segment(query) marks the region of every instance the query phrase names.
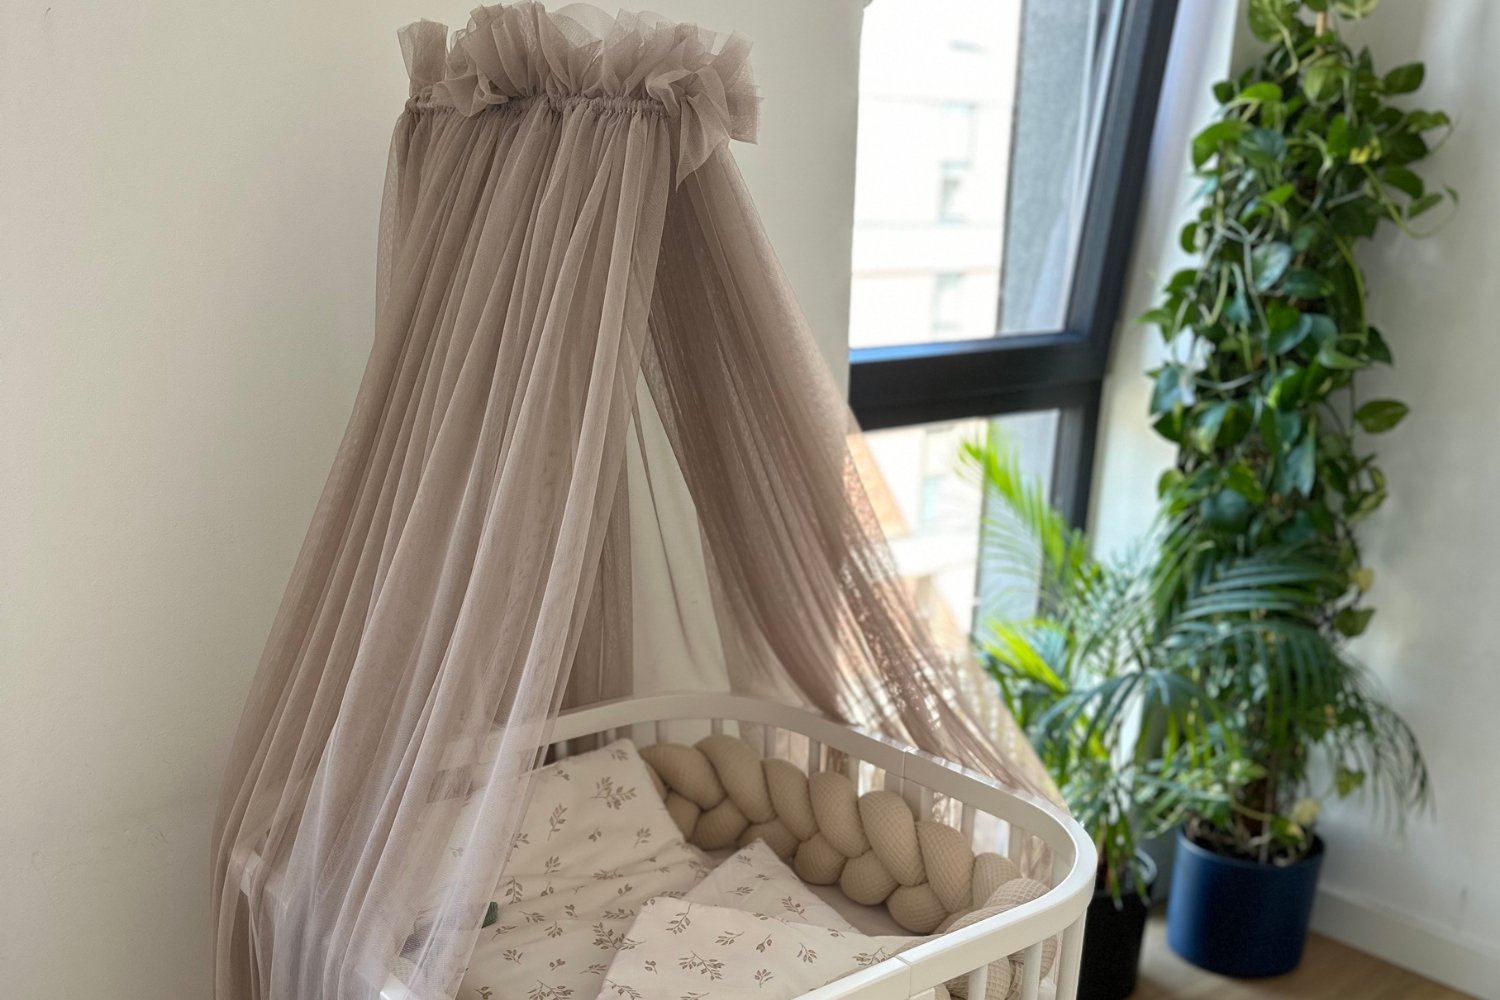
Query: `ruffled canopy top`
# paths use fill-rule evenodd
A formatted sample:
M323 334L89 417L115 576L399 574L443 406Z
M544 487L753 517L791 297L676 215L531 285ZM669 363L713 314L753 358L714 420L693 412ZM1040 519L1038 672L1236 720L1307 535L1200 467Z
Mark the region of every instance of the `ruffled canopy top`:
M755 142L759 101L748 64L749 41L733 33L717 47L715 34L690 24L677 24L626 11L612 18L595 7L577 4L554 11L528 1L477 7L465 29L453 33L450 45L447 25L424 20L407 26L398 32L411 84L411 109L447 108L469 117L521 99L543 97L561 101L596 100L621 109L666 114L672 122L679 182L731 139Z

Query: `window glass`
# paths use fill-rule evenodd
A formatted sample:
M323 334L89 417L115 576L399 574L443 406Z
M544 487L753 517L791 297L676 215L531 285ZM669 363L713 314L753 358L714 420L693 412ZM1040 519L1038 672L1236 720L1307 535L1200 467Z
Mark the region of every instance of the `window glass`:
M880 0L866 9L862 42L850 347L988 338L1007 333L1061 329L1099 97L1097 83L1118 0ZM939 282L961 277L964 303L956 316L938 315Z
M1045 480L1050 478L1059 414L1049 411L895 428L873 432L856 439L856 461L874 509L890 543L898 569L942 646L957 655L967 652L977 613L1026 614L1035 592L1025 580L1016 579L1011 565L984 559L982 537L987 525L1001 525L996 513L983 511L983 493L975 476L960 467L960 448L965 441L983 441L991 430L1019 454L1024 470Z

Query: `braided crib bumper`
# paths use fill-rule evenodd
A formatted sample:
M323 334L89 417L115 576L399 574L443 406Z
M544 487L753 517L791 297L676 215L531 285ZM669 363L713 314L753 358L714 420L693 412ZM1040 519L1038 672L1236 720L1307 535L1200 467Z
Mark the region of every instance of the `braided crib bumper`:
M863 905L884 905L895 922L915 935L953 931L1043 896L1048 885L1025 877L1011 860L997 853L974 854L968 837L950 825L916 817L902 795L884 789L859 795L852 779L832 770L809 775L790 761L764 757L738 737L715 733L692 745L660 743L639 748L668 811L688 842L706 850L721 850L762 840L808 884L837 885L848 898ZM986 1000L1019 995L1018 955L992 962L986 984ZM1058 942L1049 938L1042 947L1042 976L1054 963ZM967 980L958 977L947 984L952 996L968 997Z

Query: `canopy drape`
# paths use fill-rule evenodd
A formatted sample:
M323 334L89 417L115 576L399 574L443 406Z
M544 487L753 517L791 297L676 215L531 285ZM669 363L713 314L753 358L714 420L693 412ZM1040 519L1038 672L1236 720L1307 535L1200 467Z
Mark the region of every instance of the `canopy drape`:
M423 21L400 33L413 91L395 130L381 223L376 337L351 418L267 644L230 756L215 832L216 993L226 998L369 998L395 965L422 996L455 990L522 815L528 781L559 708L626 694L667 670L639 654L640 605L676 599L636 583L643 515L699 562L727 684L869 727L1031 790L1045 787L1033 753L1007 720L982 726L955 693L960 669L940 656L903 589L849 456L849 414L820 359L725 145L754 136L756 102L743 43L686 26L525 3L477 9L464 33ZM666 492L685 483L690 518L662 516Z

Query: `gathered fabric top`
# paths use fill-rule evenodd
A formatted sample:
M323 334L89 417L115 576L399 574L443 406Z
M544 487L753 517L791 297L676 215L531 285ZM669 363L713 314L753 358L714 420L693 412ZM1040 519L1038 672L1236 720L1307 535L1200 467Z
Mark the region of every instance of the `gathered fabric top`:
M598 8L579 3L552 12L533 0L475 8L467 27L450 35L446 24L422 20L398 32L411 84L410 109L450 108L467 117L511 102L545 100L555 105L587 102L602 110L664 114L672 121L679 182L731 139L755 142L759 102L748 62L749 41L735 33L715 47L716 35L694 25L667 22L650 15L622 12L613 18Z

